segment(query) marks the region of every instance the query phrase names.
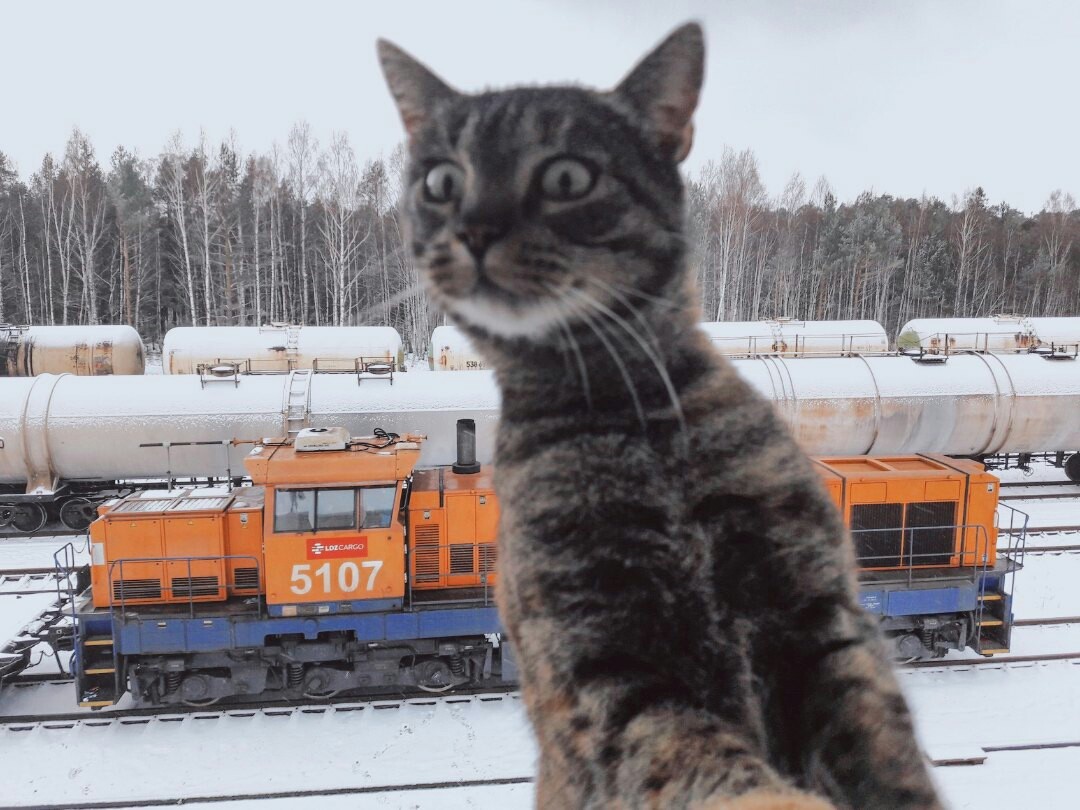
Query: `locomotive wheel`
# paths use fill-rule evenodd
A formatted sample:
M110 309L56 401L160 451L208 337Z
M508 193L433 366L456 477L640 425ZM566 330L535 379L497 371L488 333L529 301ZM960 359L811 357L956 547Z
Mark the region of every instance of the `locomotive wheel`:
M59 519L64 526L73 531L84 532L96 517L96 507L86 498L76 497L64 501L59 510Z
M12 521L16 513L16 508L14 505L6 504L2 504L0 507L0 528L6 528Z
M197 708L203 708L211 706L217 703L222 698L218 697L215 697L202 700L184 700L180 702L187 706Z
M1080 453L1073 453L1066 461L1064 465L1064 469L1067 476L1071 481L1080 483Z
M455 685L450 668L445 662L438 659L430 659L415 665L416 681L416 687L426 692L441 693L453 689Z
M47 511L40 503L24 503L16 506L10 524L15 529L26 534L32 534L40 530L47 521Z

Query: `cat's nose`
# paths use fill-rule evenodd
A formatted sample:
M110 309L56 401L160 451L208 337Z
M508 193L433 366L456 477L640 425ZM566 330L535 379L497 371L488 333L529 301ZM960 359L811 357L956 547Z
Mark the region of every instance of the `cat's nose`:
M507 228L501 224L488 222L465 224L457 232L458 238L466 245L470 252L478 262L482 259L488 248L506 233Z

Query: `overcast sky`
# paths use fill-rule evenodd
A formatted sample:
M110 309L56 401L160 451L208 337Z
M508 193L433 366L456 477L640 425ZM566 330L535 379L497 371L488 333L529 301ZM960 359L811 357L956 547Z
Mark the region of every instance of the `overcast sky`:
M708 69L689 166L693 171L727 145L754 150L769 192L777 195L795 170L811 184L823 174L843 200L869 189L899 196L937 195L945 200L981 184L991 199L1036 212L1055 187L1080 197L1080 3L1069 0L979 0L927 1L664 0L449 2L275 2L72 2L8 0L0 3L0 64L4 66L0 110L0 149L13 159L24 176L37 168L45 151L60 152L73 125L90 135L104 164L118 143L155 156L177 128L193 143L202 127L213 140L234 129L243 150L264 150L285 139L293 122L305 118L324 142L333 130L346 129L361 158L388 153L401 138L400 125L374 58L374 38L385 35L413 53L460 89L573 79L590 85L609 87L669 29L692 17L706 24Z

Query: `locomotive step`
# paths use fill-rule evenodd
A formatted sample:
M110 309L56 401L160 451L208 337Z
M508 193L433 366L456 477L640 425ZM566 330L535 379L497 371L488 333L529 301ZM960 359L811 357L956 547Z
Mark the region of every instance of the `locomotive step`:
M109 636L88 636L83 642L83 646L113 646L113 639Z
M984 619L979 623L980 627L988 627L1003 626L1004 624L1003 620L999 619Z
M112 674L116 672L115 667L95 667L83 670L85 675L97 675Z
M1003 598L1002 594L998 593L987 593L981 594L977 598L981 601L1001 601Z

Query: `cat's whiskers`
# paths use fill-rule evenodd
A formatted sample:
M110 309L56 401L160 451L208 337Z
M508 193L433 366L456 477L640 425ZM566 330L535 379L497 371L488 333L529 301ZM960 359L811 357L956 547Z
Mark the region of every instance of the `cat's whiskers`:
M405 300L422 289L423 283L417 282L407 287L386 299L357 311L354 316L359 320L359 325L365 325L362 320L363 316L371 312L391 307Z
M555 311L554 316L559 329L565 337L570 350L573 354L577 365L581 383L588 410L592 412L593 408L589 378L587 368L577 340L570 325L565 316ZM558 289L548 285L548 290L557 296ZM564 350L564 359L569 359Z
M589 303L596 307L601 307L607 316L613 319L640 344L643 351L655 367L668 393L674 411L680 425L680 430L684 437L688 436L686 423L680 397L661 354L661 342L649 322L633 304L613 286L594 277L585 279L611 295L626 307L641 327L648 339L648 345L642 341L640 334L631 328L627 321L609 308L604 306L583 292L578 293L591 299Z
M628 285L617 282L610 282L611 288L616 288L629 295L654 304L662 308L669 309L677 308L678 304L667 298L650 294ZM591 280L597 281L595 278Z
M578 289L570 290L585 304L593 308L621 329L640 346L641 350L654 366L668 394L673 410L678 421L683 435L687 435L687 428L680 398L667 369L655 346L643 339L631 326L628 322L609 307L597 301L593 297ZM644 326L655 341L655 335L650 327L643 321Z
M569 304L572 311L597 337L608 352L621 376L631 397L640 423L643 429L647 427L647 419L632 376L609 337L590 313L585 309L575 306L563 296L559 296L563 302ZM560 290L552 288L553 294L572 292L572 288L564 288Z

